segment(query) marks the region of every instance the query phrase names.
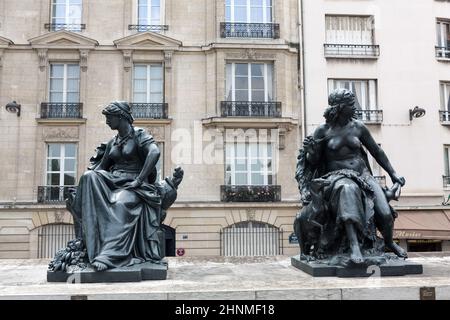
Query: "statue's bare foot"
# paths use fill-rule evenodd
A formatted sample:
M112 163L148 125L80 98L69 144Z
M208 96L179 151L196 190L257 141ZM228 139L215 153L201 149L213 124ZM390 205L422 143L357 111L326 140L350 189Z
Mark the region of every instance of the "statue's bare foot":
M392 244L386 244L386 247L395 253L398 257L406 259L408 256L406 251L401 247L394 242L390 243Z
M353 249L352 247L352 252L350 256L350 260L355 264L362 264L364 263L364 259L360 250L359 247L354 247Z
M92 265L96 270L97 271L105 271L107 269L107 265L106 265L103 263L96 261L97 262L93 262Z

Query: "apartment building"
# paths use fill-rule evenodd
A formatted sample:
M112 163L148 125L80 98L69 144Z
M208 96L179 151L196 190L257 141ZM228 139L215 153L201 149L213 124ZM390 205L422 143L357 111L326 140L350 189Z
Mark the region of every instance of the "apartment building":
M383 1L379 0L365 1L301 0L303 33L302 77L304 81L304 108L301 119L305 134L311 134L316 126L323 121L323 112L327 104L327 94L335 88L344 87L353 91L358 99L358 117L366 123L375 139L385 151L397 172L406 178L406 185L402 190L402 196L399 202L393 204L400 214L395 223L395 236L404 247L411 251L450 251L450 212L449 208L450 174L449 158L450 138L450 106L449 102L450 88L450 1L431 1L409 0ZM391 185L390 178L371 158L373 173L382 184Z
M131 103L136 126L146 128L154 137L162 150L158 168L160 177L169 176L176 165L181 165L185 172L176 203L170 208L165 222L167 255L247 255L294 254L298 246L290 238L294 216L299 208L297 186L294 179L297 152L300 145L299 36L299 4L297 0L40 0L1 0L0 6L0 158L2 177L0 185L0 258L47 258L73 236L72 220L63 203L69 187L76 186L97 146L115 135L106 125L101 110L112 100L126 100Z

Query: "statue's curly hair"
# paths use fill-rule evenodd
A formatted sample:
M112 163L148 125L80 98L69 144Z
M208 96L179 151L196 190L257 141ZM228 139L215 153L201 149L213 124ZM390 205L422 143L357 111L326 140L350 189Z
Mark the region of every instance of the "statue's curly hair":
M356 118L356 109L355 105L356 101L356 97L354 93L348 89L340 88L341 89L336 89L331 92L329 96L328 101L329 107L325 111L324 116L327 123L332 123L336 121L338 117L343 106L349 105L353 107L353 112L350 118Z

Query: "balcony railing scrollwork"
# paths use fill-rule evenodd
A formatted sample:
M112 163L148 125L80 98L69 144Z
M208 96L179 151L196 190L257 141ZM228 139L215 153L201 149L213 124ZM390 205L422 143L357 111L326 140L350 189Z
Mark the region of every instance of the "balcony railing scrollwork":
M139 119L168 119L168 103L131 103L131 109L133 117Z
M144 32L149 31L154 32L167 31L168 29L168 25L147 25L140 24L136 25L128 25L128 30L135 30L139 32Z
M224 22L220 22L220 34L222 38L271 38L276 39L280 38L280 28L279 24L273 23L246 23Z
M63 119L68 119L72 118L75 119L82 118L83 103L56 103L43 102L41 105L41 115L40 113L42 119L56 118Z
M86 24L75 24L57 23L46 23L44 26L46 30L51 31L67 30L68 31L81 32L79 31L85 30L86 26Z
M450 188L450 176L443 176L443 187L446 188Z
M249 101L221 101L221 117L256 117L279 118L282 116L282 111L281 102L277 102Z
M365 123L374 124L381 124L383 121L383 111L381 110L357 110L356 112L356 116L357 118Z
M444 124L450 124L450 111L439 111L439 114L440 122Z
M436 57L439 58L446 59L450 59L450 47L446 47L436 46Z
M281 186L277 185L221 185L221 201L224 202L277 202L281 201Z
M76 191L77 186L38 186L37 203L63 203L68 198L71 191L74 190Z
M345 44L324 44L325 56L328 57L352 56L357 57L378 57L380 54L380 50L379 45L367 45Z

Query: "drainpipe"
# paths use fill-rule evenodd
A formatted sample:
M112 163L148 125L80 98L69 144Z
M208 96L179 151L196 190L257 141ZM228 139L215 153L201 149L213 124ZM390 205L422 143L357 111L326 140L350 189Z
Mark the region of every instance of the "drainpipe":
M305 87L305 75L304 52L304 33L303 29L304 29L303 23L304 19L303 12L303 0L298 0L298 17L299 21L298 25L299 39L299 62L298 69L299 67L298 78L298 84L300 92L300 107L301 127L301 131L302 139L306 138L306 125L307 123L306 118L307 118L305 102L306 98Z

